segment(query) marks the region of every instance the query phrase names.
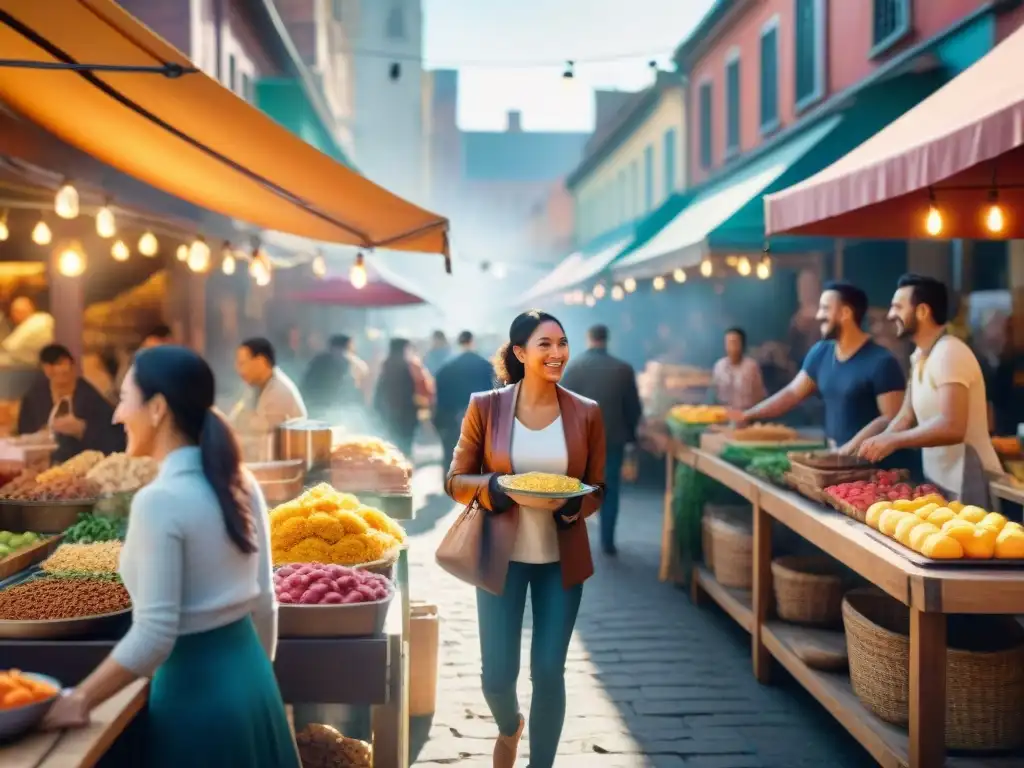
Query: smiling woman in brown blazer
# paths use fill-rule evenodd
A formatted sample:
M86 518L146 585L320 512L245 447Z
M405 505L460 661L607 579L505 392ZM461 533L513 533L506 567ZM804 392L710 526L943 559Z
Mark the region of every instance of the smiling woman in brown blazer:
M494 768L513 768L524 725L516 694L525 603L529 588L533 610L531 673L534 694L530 718L530 768L552 768L565 715L565 661L582 594L582 584L594 571L585 519L599 509L604 485L605 441L603 421L597 404L558 386L569 359L568 341L557 318L535 309L517 316L510 327L509 340L496 358L496 371L505 388L472 396L445 486L450 497L465 505L476 503L487 510L485 531L487 583L493 590L477 589L479 632L481 643L483 692L500 731L494 751ZM569 501L532 499L521 505L502 490L497 481L503 475L533 471L570 475L598 488L595 493Z

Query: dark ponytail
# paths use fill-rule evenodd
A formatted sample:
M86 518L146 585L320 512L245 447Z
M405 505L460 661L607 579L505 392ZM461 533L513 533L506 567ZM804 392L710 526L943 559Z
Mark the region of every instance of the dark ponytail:
M515 347L525 347L530 338L539 326L545 322L553 322L565 331L560 321L552 315L540 310L529 310L517 316L512 322L509 332L509 341L501 346L493 360L493 364L497 380L507 385L519 383L525 376L525 367L515 354Z
M233 432L221 415L214 409L215 387L213 371L201 356L184 347L168 345L141 351L134 360L134 380L145 402L158 394L164 398L177 429L189 443L199 447L203 472L218 501L226 531L233 544L243 553L252 554L258 550L251 497L242 469L241 449Z

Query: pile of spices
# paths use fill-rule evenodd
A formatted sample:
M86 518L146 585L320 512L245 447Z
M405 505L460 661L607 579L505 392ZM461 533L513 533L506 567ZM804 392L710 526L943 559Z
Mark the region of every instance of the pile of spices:
M129 609L131 605L130 597L122 584L109 579L92 579L84 578L62 579L45 577L30 580L23 583L0 590L0 620L16 621L69 619L101 615Z
M49 572L70 571L92 573L117 573L122 544L118 541L106 541L107 542L63 544L46 560L42 564L42 570Z

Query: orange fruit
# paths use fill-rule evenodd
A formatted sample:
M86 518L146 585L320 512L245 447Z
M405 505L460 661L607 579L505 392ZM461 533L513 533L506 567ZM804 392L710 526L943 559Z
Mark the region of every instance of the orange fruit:
M964 557L971 559L990 559L994 556L997 534L993 531L989 529L980 527L975 529L972 537L961 540L964 551Z

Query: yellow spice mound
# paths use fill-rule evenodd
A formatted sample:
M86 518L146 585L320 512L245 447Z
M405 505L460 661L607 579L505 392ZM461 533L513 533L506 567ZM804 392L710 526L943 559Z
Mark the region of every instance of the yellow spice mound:
M506 476L501 479L501 483L504 488L515 491L527 491L549 493L571 493L581 490L582 484L578 479L556 474L537 472L526 473Z
M405 541L405 532L400 525L378 509L363 504L353 495L339 492L327 484L321 484L307 491L295 499L277 507L270 514L270 532L273 558L275 565L290 563L315 562L343 565L356 565L382 559L386 554Z

